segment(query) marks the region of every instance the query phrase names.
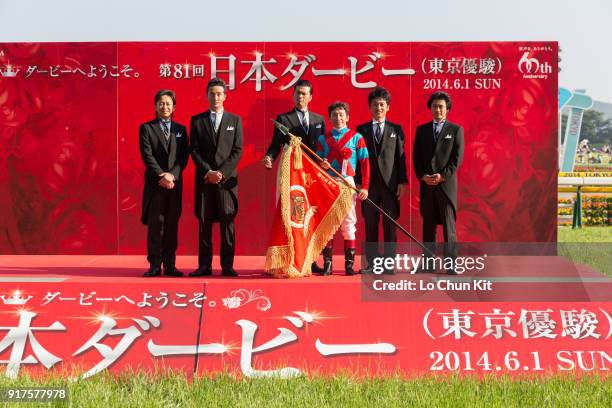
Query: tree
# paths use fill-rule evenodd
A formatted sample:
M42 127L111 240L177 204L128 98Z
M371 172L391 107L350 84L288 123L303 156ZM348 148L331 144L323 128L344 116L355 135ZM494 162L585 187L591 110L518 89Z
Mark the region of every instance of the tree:
M590 145L612 145L612 121L605 118L602 112L593 110L588 110L584 112L581 130L580 139L588 139Z

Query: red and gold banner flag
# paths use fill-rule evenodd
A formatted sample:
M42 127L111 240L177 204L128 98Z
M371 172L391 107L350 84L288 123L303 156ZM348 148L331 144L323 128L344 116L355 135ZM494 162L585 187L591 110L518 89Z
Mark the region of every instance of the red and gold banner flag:
M273 223L271 237L266 256L266 273L279 278L291 278L311 276L311 263L320 253L333 233L337 230L352 204L352 191L347 187L340 184L315 164L311 158L301 152L300 139L292 137L292 141L281 158L279 176L279 190L280 196Z

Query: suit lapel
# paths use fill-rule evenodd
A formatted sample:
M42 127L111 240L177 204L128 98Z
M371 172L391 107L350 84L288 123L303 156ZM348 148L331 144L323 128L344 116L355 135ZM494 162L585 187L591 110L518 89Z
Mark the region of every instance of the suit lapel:
M437 151L441 145L442 144L441 141L444 137L444 133L446 130L449 122L447 121L449 120L445 120L443 127L441 129L437 139L435 147L435 151L437 152ZM433 136L433 123L432 121L431 130Z
M298 129L299 134L300 138L306 136L301 124L297 113L295 109L288 113L288 120L291 125L291 128L296 129ZM313 125L309 121L309 126Z
M373 152L377 155L377 150L372 131L371 124L370 122L367 127L366 126L362 135L364 137L368 150Z
M221 119L220 125L219 126L218 131L215 136L216 136L216 144L218 145L223 142L224 138L221 137L221 133L225 133L225 132L227 125L227 114L224 113Z
M379 153L381 153L384 151L386 147L389 143L388 139L389 139L391 133L389 124L386 120L384 126L384 128L382 134L381 146L380 151ZM382 156L383 155L379 154L378 157L381 158Z
M308 125L309 123L308 130L308 135L312 134L314 127L314 125L312 115L309 114L309 118Z
M424 136L427 140L424 140L424 146L431 146L435 149L434 137L433 126L433 121L427 123L427 130Z
M310 134L316 134L316 133L317 126L321 126L319 128L320 130L324 123L324 121L322 120L317 119L319 118L314 119L312 114L310 117L309 128Z
M171 122L170 134L168 146L168 152L170 157L176 156L177 147L177 143L176 136L177 128L174 122Z
M153 129L154 134L158 137L160 144L162 145L166 152L168 152L168 143L166 140L162 130L161 129L160 125L159 120L155 120L151 125Z
M214 130L214 125L212 124L211 117L211 112L209 109L204 119L205 125L206 129L207 127L207 132L209 136L210 141L216 148L217 144L217 139Z

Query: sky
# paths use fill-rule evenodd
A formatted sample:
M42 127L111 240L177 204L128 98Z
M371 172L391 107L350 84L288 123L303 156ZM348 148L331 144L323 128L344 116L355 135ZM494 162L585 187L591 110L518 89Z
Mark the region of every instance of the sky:
M612 1L597 0L568 1L564 0L460 1L440 0L416 2L409 0L354 0L350 1L330 0L292 1L250 0L231 0L223 2L176 0L109 0L87 1L61 0L36 2L25 0L0 0L0 42L53 41L510 41L518 40L543 41L558 41L562 49L559 85L571 89L584 89L593 99L612 103L612 46Z

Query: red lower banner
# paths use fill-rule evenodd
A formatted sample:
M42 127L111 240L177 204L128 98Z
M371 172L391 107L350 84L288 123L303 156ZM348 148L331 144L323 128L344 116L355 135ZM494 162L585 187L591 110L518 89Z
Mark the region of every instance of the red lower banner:
M419 286L448 293L446 301L406 301L367 301L361 296L368 279L341 276L317 277L294 281L278 281L256 274L233 280L213 278L207 280L167 279L148 280L144 286L141 278L63 277L47 275L28 278L4 277L0 297L0 367L6 376L14 377L23 372L54 372L73 377L90 377L106 370L116 372L128 368L152 370L169 368L191 373L197 365L198 373L237 371L248 377L278 376L287 377L304 373L333 373L341 370L364 375L377 374L476 373L527 374L571 371L590 372L608 372L612 367L612 304L609 300L609 281L585 286L585 292L593 293L591 301L522 302L464 301L453 295L453 277L406 275ZM469 293L486 292L486 285L471 287ZM606 285L606 293L594 289Z

